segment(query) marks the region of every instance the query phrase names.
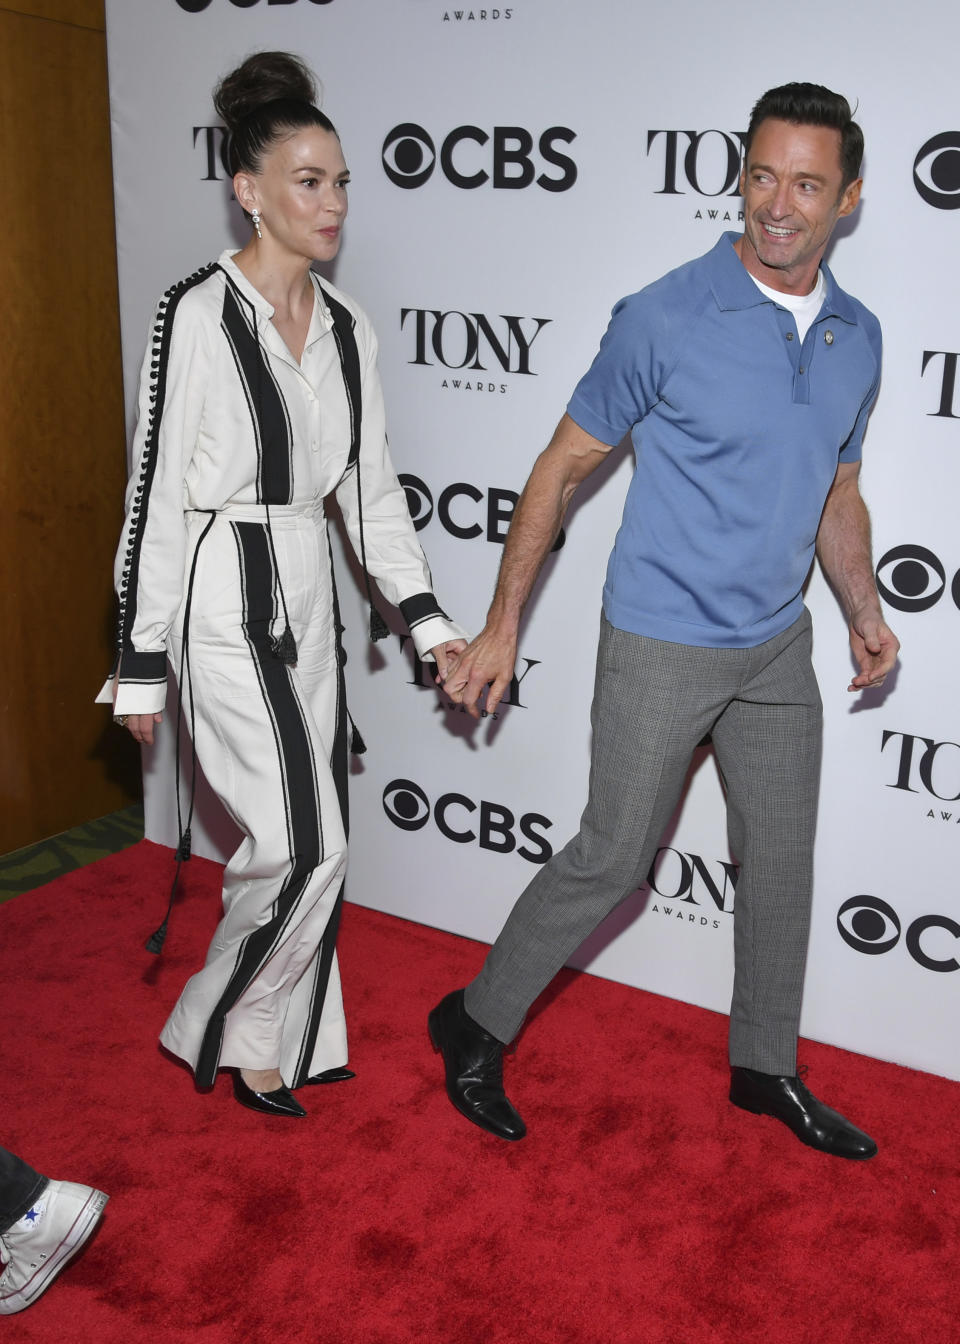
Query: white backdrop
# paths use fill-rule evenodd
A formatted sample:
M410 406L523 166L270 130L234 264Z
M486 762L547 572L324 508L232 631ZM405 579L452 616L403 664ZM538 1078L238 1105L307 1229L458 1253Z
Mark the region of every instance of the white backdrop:
M960 841L960 753L952 687L960 643L960 550L954 516L960 481L960 322L956 270L960 197L960 137L954 59L960 38L960 9L945 0L917 0L911 7L809 0L802 13L757 22L755 4L680 0L657 8L620 0L530 0L469 10L433 0L107 0L122 329L129 406L152 306L161 290L246 236L223 173L209 93L216 78L258 47L296 50L318 71L353 174L350 217L333 278L366 307L378 329L394 459L407 487L442 602L469 629L479 629L493 586L509 507L596 347L614 301L711 246L722 228L737 229L736 152L754 98L790 78L820 81L856 100L867 143L863 203L828 257L840 283L878 312L887 339L883 387L867 436L863 479L891 621L904 643L901 671L883 693L850 698L845 623L818 573L809 584L826 726L814 917L802 1030L815 1038L960 1079L954 1033L960 978L960 893L953 878ZM429 687L399 635L371 650L350 566L341 563L350 706L370 747L352 776L353 845L349 899L489 942L536 865L574 832L585 796L594 649L602 579L632 465L622 450L574 502L562 547L549 561L521 635L519 684L496 720L476 726ZM734 880L714 759L703 752L648 889L631 899L579 953L574 963L595 973L725 1012L730 998ZM171 733L147 767L147 835L173 842ZM204 797L195 848L218 857L228 839L214 805Z

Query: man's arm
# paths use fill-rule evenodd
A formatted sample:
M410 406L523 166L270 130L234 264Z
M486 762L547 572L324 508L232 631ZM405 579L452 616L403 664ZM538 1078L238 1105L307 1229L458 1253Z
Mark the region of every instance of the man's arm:
M514 512L505 545L495 592L484 628L450 669L443 687L455 702L463 704L474 718L480 718L479 700L485 685L491 685L486 700L486 712L493 713L509 685L515 668L519 620L538 574L557 537L569 502L579 484L605 460L611 448L586 432L565 413L546 449L539 455Z
M859 463L840 463L826 501L817 534L817 551L821 565L839 600L849 622L851 648L860 670L847 689L853 691L881 684L898 657L899 641L884 621L874 577L871 552L869 516L858 487Z

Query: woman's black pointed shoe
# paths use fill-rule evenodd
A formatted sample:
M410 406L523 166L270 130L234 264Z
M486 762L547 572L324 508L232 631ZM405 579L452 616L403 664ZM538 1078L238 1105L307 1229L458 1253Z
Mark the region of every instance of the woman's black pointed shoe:
M311 1076L306 1080L304 1085L314 1085L338 1082L350 1080L356 1076L354 1072L344 1067L335 1067L323 1071Z
M238 1068L233 1074L233 1087L235 1099L241 1104L253 1110L266 1114L302 1118L308 1114L285 1086L267 1093L256 1092L245 1083Z

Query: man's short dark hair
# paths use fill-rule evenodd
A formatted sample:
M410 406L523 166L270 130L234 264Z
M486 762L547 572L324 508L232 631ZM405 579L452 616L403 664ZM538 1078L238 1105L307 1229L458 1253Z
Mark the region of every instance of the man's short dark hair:
M754 133L762 121L769 119L778 119L798 125L815 125L836 129L841 135L840 153L843 189L859 176L864 147L863 131L853 119L851 108L844 97L820 85L802 82L792 82L770 90L762 95L753 108L745 142L745 157L748 157Z

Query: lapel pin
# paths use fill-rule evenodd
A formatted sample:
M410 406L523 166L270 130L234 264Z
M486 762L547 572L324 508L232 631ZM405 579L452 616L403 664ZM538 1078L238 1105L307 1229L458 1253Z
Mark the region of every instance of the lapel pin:
M834 335L832 330L827 329L824 334L824 340L827 345L832 345L834 341Z

